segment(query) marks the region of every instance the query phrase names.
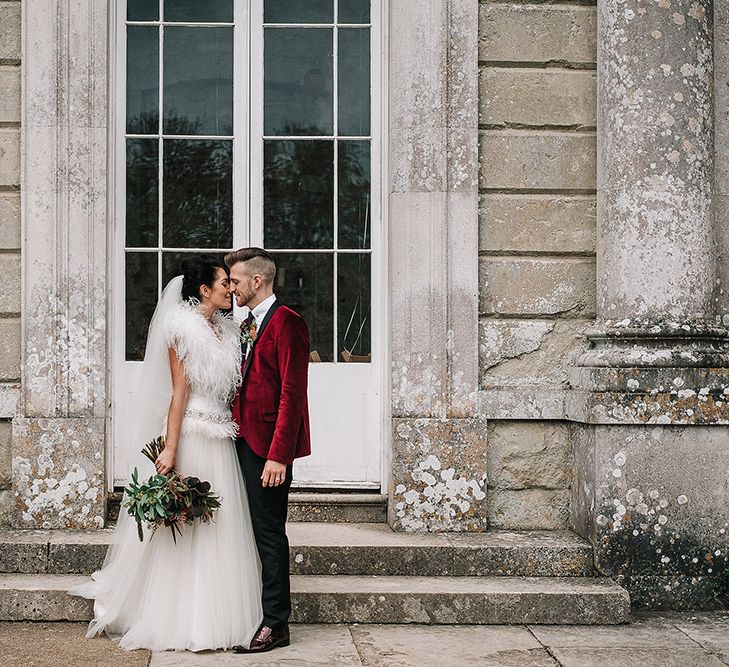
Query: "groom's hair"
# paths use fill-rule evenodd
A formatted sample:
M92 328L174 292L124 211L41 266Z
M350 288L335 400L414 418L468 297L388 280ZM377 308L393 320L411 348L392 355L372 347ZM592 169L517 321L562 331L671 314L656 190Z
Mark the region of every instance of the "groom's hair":
M229 269L236 264L241 262L246 263L247 272L260 275L266 283L273 284L276 274L276 264L271 254L261 248L255 247L250 247L233 251L225 255L224 260Z

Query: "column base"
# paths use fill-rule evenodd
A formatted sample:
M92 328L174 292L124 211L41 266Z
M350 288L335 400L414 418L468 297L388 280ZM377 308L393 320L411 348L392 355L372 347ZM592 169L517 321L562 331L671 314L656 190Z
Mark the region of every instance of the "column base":
M388 515L388 521L394 530L414 532L439 532L484 531L487 527L486 482L486 446L487 438L486 423L479 419L393 418L392 469Z
M30 529L75 529L82 530L104 528L106 497L105 454L105 420L100 418L18 418L13 419L12 448L12 481L15 500L15 510L10 522L15 528Z
M597 570L603 575L622 578L637 606L650 609L716 608L722 604L724 576L729 576L729 490L726 479L729 444L725 426L572 425L574 467L572 488L571 523L573 529L592 543Z

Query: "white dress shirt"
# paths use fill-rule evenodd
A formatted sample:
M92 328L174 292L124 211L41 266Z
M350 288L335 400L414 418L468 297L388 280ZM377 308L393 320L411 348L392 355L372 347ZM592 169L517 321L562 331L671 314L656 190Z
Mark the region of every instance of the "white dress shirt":
M276 299L275 294L272 294L252 309L252 311L256 324L257 331L260 328L263 321L270 308Z

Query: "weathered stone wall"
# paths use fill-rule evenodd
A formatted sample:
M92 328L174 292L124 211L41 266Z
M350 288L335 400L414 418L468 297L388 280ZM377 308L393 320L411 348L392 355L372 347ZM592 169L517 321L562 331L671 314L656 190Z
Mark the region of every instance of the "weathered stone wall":
M13 502L11 487L10 418L13 413L20 371L20 179L20 115L21 81L20 70L21 48L21 3L17 1L1 1L0 6L0 526L7 523Z
M595 315L596 183L596 13L594 2L552 3L482 2L480 6L479 59L480 194L479 229L480 314L479 337L481 414L488 419L562 419L568 370L582 350L581 333ZM566 528L569 513L570 453L567 426L554 422L541 423L492 421L489 427L488 458L489 524L507 528Z
M561 422L513 421L489 421L488 426L487 463L488 479L488 509L489 525L494 528L527 529L537 528L550 529L562 529L567 527L569 519L572 456L569 425Z

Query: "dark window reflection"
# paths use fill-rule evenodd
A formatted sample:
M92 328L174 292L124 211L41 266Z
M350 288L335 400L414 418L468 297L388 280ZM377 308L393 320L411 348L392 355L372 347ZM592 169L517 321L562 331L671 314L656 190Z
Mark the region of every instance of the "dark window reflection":
M159 19L159 4L158 0L127 0L127 21L155 21Z
M283 303L297 312L304 318L309 328L311 340L310 350L322 360L330 363L333 359L333 259L332 254L314 253L297 254L287 253L274 253L277 266L277 274L275 284L275 292L278 299Z
M164 133L172 134L233 135L233 27L174 27L164 28Z
M164 246L169 247L232 248L232 140L201 140L171 139L164 141L163 153Z
M371 258L370 254L339 254L338 259L338 332L339 340L338 349L340 362L371 362L371 279L370 274Z
M284 141L265 141L264 148L264 235L266 248L333 248L333 142L316 140Z
M338 0L339 4L338 9L338 22L355 24L362 23L366 24L370 22L370 0Z
M127 61L126 104L127 132L135 134L158 133L159 63L159 28L151 26L127 26Z
M125 360L130 361L141 361L144 357L148 327L157 302L157 281L158 275L157 252L148 253L127 253L125 267L125 287L126 328Z
M352 28L339 30L339 102L338 119L339 125L338 134L346 136L368 136L370 132L370 29Z
M156 247L158 243L158 159L159 144L157 139L127 139L126 154L126 246L131 247Z
M371 229L371 197L370 190L371 176L370 141L339 141L338 146L338 215L339 247L362 249L370 247Z
M164 21L179 22L224 22L229 23L233 21L233 0L165 0L164 7Z
M333 23L333 16L334 0L264 0L264 23Z
M333 88L332 29L269 28L265 30L264 63L264 133L268 136L333 135Z

